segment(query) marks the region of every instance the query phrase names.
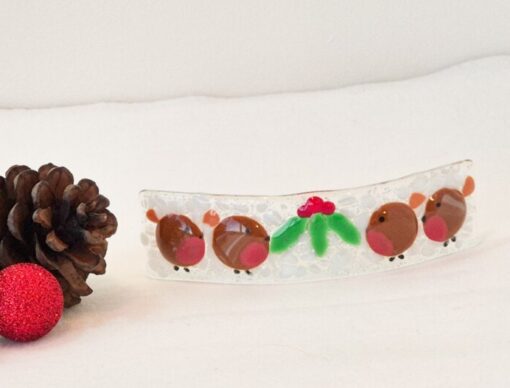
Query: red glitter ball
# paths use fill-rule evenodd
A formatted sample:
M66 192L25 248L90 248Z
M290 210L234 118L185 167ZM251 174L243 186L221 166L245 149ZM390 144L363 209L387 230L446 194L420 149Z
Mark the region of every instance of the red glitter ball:
M0 335L12 340L22 342L35 340L47 334L58 322L62 316L64 303L62 289L54 276L40 265L24 263L10 266L0 272Z

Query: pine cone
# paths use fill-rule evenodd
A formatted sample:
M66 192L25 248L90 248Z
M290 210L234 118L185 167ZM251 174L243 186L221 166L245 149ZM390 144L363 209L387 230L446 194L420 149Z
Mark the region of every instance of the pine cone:
M76 185L70 171L64 167L57 167L50 163L40 167L38 172L26 166L13 166L6 173L5 178L0 177L0 269L16 263L25 262L38 263L53 273L61 284L64 295L65 306L70 307L80 302L82 296L89 295L93 290L85 283L89 273L104 274L106 266L105 257L107 249L107 238L114 234L117 228L117 218L108 210L109 200L100 194L97 185L89 179L82 179Z

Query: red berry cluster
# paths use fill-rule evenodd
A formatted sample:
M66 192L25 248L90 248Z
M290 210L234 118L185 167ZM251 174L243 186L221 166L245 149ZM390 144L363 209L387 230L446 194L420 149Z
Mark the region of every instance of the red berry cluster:
M317 213L321 213L327 215L333 214L335 210L335 206L333 202L328 201L324 201L322 198L314 196L309 198L304 205L300 206L297 211L298 216L302 218L308 218Z

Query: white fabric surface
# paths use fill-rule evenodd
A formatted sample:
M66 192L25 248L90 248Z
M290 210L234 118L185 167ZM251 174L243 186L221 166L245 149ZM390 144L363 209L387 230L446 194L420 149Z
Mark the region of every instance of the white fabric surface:
M0 107L43 107L103 101L143 101L190 95L243 96L254 94L333 88L357 83L400 79L419 75L466 60L490 55L510 54L510 2L502 0L319 0L214 0L95 0L79 1L57 0L26 0L22 1L1 1L0 6Z
M505 387L510 383L510 263L507 252L510 247L509 175L510 157L510 57L494 57L461 65L443 72L415 80L353 87L334 91L236 99L191 98L144 104L105 104L44 110L0 110L0 167L22 162L35 166L50 160L69 167L77 177L93 177L110 200L121 224L117 235L111 239L107 275L90 279L94 293L66 313L60 324L46 337L31 344L15 344L0 339L0 387L185 386L243 387L304 386L331 387ZM486 238L479 247L454 256L392 272L364 276L343 280L279 286L232 286L155 281L144 278L145 254L139 241L140 212L136 193L143 188L235 193L284 193L354 186L371 183L468 157L477 162L477 201L480 227Z

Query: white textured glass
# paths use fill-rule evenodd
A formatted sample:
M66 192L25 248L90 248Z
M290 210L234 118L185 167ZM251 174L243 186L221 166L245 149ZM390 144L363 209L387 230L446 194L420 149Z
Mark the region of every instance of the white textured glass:
M448 255L475 245L477 241L474 224L476 192L466 197L467 215L462 227L456 235L456 240L445 247L442 243L429 240L423 230L423 224L419 221L424 213L424 203L415 209L418 222L418 235L412 246L405 253L405 260L396 259L392 261L373 252L365 240L365 231L371 214L380 206L389 202L408 202L412 193L419 192L427 196L442 188L462 189L467 176L471 176L472 162L467 160L382 183L350 189L312 192L281 196L252 196L218 195L198 193L182 193L162 191L144 191L140 194L143 224L141 240L147 251L147 276L160 279L213 282L262 284L306 281L339 278L405 267ZM212 247L213 228L202 222L204 213L213 208L222 218L234 215L248 216L258 221L271 235L291 217L296 215L296 209L312 196L319 196L334 203L337 211L347 216L361 233L361 244L357 246L348 245L332 233L328 233L329 247L324 257L317 257L311 246L309 233L304 233L295 246L280 254L270 253L266 261L250 271L251 275L243 272L235 274L233 269L224 265L216 256ZM158 215L177 214L188 216L202 231L206 247L204 259L199 263L189 268L189 272L174 269L174 265L163 258L157 246L155 236L156 224L147 219L145 212L153 208Z

